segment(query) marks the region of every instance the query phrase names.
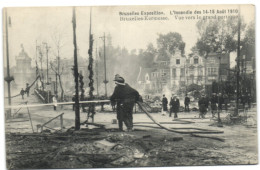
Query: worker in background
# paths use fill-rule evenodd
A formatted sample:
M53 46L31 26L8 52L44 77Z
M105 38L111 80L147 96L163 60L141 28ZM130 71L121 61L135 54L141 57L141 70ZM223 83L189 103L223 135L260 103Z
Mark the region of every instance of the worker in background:
M27 95L27 97L29 97L30 87L29 88L29 83L26 83L26 87L25 92Z
M199 118L205 118L205 116L207 112L209 102L205 95L206 94L202 94L202 95L198 102L199 109L200 115L199 113Z
M24 94L25 92L23 88L22 88L20 92L20 94L22 97L23 100L24 98Z
M177 112L178 113L180 105L179 100L176 95L172 95L170 103L170 118L173 111L174 115L174 118L178 118Z
M119 124L119 130L122 131L123 131L123 121L126 126L128 131L132 131L133 129L133 108L135 104L135 102L139 100L139 94L136 90L131 87L126 83L125 82L124 78L120 76L117 74L114 79L116 86L112 95L110 99L113 103L114 102L116 101L117 105L117 117Z
M57 104L57 99L55 95L52 97L53 107L54 105L54 109L56 112Z
M163 94L162 103L162 116L165 116L167 111L168 111L168 106L167 108L168 102L168 101L166 97L165 98L165 94Z
M184 101L185 107L185 111L189 112L190 110L189 109L190 99L187 95L187 93Z
M225 94L224 93L223 98L225 108L226 112L228 108L229 99L227 94Z

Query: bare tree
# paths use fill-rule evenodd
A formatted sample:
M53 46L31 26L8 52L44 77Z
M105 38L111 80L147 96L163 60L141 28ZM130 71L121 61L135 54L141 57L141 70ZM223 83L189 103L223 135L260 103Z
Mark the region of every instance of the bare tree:
M55 92L57 96L58 92L58 84L59 84L61 91L61 96L60 98L62 102L64 99L64 91L62 83L61 76L63 72L63 66L61 69L60 57L60 53L63 46L64 48L65 42L63 41L64 39L64 33L60 31L61 29L58 32L58 29L55 29L57 30L53 32L51 37L53 41L54 45L54 49L53 50L54 56L56 56L56 63L52 62L51 63L51 69L55 72L56 76L56 87Z
M56 62L59 64L55 67L54 63L52 61L50 64L51 68L55 73L59 81L60 86L61 90L61 101L65 100L64 99L64 92L62 82L61 77L63 73L64 68L63 66L60 71L60 68L60 61Z

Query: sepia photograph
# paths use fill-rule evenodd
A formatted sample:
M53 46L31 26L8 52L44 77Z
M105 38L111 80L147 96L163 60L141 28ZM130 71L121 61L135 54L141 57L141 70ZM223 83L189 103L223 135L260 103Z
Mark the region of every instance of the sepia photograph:
M3 77L4 124L6 169L79 169L102 168L155 167L239 165L258 165L257 99L256 88L255 8L252 4L223 5L164 5L108 6L6 7L2 9Z

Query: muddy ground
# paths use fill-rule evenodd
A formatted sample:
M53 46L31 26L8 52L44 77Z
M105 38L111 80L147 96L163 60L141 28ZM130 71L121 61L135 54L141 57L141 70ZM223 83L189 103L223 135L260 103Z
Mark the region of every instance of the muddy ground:
M52 107L37 108L30 108L30 113L32 121L34 134L30 123L27 110L21 110L17 116L10 120L6 120L6 161L8 169L77 168L125 167L164 166L226 165L257 164L258 162L256 107L246 113L247 119L234 123L230 122L229 113L225 112L221 113L221 119L223 123L224 127L217 127L216 119L212 119L210 114L207 114L205 119L198 119L198 112L180 113L179 118L174 120L167 116L163 116L159 113L152 113L152 116L166 127L171 129L174 128L178 133L169 131L159 128L143 113L138 113L134 114L134 126L135 130L132 132L120 132L116 129L118 125L112 123L116 116L114 112L102 112L97 109L97 113L95 117L95 122L106 126L101 127L81 125L81 131L74 131L72 127L74 126L74 114L69 105L54 111ZM64 113L64 127L62 131L58 131L45 129L42 133L36 132L36 124L42 124L61 113ZM50 126L54 129L59 129L59 120L55 120ZM219 133L198 133L205 130L215 131ZM86 115L81 114L81 119L82 123L86 119ZM192 136L191 133L197 135L200 137Z

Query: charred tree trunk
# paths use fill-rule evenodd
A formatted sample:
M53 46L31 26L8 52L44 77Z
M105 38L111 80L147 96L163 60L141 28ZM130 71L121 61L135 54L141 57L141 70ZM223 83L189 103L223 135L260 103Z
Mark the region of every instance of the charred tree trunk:
M93 50L93 36L91 32L91 11L90 13L90 22L89 39L89 48L88 52L89 56L89 63L88 67L89 73L89 88L90 88L89 92L90 100L93 100L94 96L93 97L94 85L93 74L94 76L93 67L93 54L92 56ZM89 105L88 118L90 117L92 118L92 122L94 122L95 106L95 104L91 104Z
M77 50L76 33L76 20L75 7L73 7L73 15L72 19L73 27L73 36L74 52L74 66L73 71L74 69L75 85L75 130L79 130L80 128L80 115L79 104L79 100L78 83L78 72L77 55Z

